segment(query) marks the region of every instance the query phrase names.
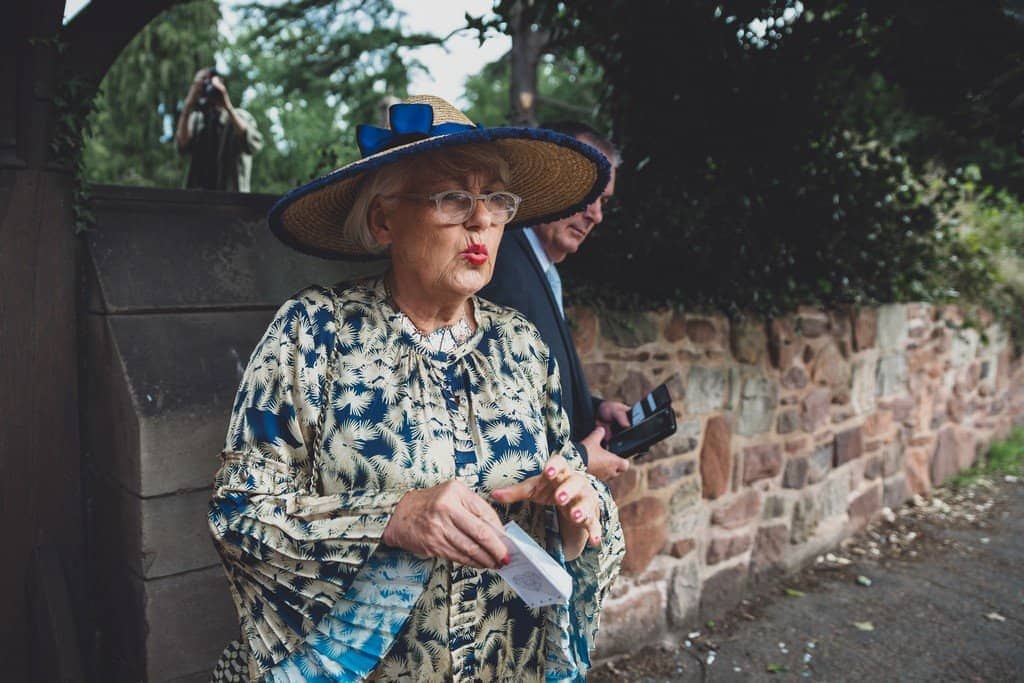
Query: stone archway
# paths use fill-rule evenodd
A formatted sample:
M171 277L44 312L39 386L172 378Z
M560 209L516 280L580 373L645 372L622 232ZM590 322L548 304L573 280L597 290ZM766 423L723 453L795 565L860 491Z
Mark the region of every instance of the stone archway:
M0 43L0 143L0 401L0 504L5 526L5 561L0 564L0 582L7 590L0 627L3 675L11 680L81 680L87 674L82 655L86 622L80 450L78 372L78 242L73 231L71 171L55 161L52 145L57 97L62 91L58 73L72 74L85 81L98 82L128 41L156 15L181 0L155 0L131 3L95 0L62 30L64 0L13 3L5 12Z

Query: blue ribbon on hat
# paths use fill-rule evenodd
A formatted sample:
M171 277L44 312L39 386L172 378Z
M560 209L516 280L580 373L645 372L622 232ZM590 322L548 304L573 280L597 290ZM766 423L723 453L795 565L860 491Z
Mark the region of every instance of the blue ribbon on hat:
M390 148L431 137L473 130L484 126L451 122L433 125L433 108L428 103L402 103L393 105L389 109L389 129L365 124L358 125L356 131L357 143L364 158Z

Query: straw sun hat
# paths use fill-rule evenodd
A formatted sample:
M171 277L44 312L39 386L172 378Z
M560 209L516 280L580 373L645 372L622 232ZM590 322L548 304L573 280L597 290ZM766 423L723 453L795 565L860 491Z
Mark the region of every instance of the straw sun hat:
M464 114L443 99L432 96L414 96L389 108L389 126L385 128L363 125L357 126L357 138L363 158L295 189L278 200L270 210L268 218L271 229L283 242L302 252L326 258L351 260L383 258L367 251L343 234L342 228L367 172L429 151L473 143L491 144L510 165L510 181L507 189L524 199L514 220L505 227L510 229L558 220L579 211L599 196L610 178L610 166L603 154L594 148L571 137L548 130L508 127L484 128L471 122Z

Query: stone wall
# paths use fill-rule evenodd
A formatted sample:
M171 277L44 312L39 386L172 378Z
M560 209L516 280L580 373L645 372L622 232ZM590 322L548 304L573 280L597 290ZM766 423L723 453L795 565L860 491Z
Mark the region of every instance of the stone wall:
M207 530L206 515L211 485L233 398L249 355L282 301L311 282L332 283L361 273L370 268L304 257L280 244L266 228L264 217L273 196L94 186L90 197L98 225L86 235L84 250L86 303L82 314L82 403L84 488L87 502L87 575L94 626L91 644L95 680L205 682L224 645L238 635L237 620L223 571Z
M600 655L609 654L722 610L738 599L749 578L792 566L846 534L880 508L926 489L974 459L976 445L1002 433L1022 410L1021 375L998 328L987 330L988 346L973 331L958 335L946 324L956 313L919 306L893 306L849 316L810 310L783 321L730 326L724 318L658 314L626 316L574 309L579 346L595 391L632 400L672 374L680 430L614 485L627 531L626 571L606 609ZM83 466L88 550L85 571L95 625L91 648L98 680L204 682L224 643L237 635L237 623L225 579L206 529L207 500L231 405L247 357L281 301L310 282L331 283L380 267L333 263L299 255L275 241L262 220L272 196L99 187L91 191L97 226L86 235L83 257L86 300L81 311Z
M627 552L623 573L606 604L599 644L601 655L610 655L702 622L736 605L751 581L793 569L860 528L886 506L896 507L915 493L925 493L974 461L987 444L1024 421L1024 371L1003 331L989 319L984 334L964 328L957 308L910 304L839 311L805 308L790 316L769 321L671 313L623 314L577 307L569 311L582 360L594 393L633 402L662 381L670 381L678 423L677 433L634 462L632 469L611 484L626 533Z

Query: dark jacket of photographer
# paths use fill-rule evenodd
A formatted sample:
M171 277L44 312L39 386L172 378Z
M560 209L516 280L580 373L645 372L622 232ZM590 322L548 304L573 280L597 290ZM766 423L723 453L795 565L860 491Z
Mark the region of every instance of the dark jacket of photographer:
M238 134L227 111L220 106L206 110L199 108L191 110L187 123L190 135L188 142L178 149L184 154L189 154L191 158L185 186L191 189L207 189L240 192L250 192L252 155L262 149L263 139L257 127L255 119L245 110L237 107L233 110L246 127Z

